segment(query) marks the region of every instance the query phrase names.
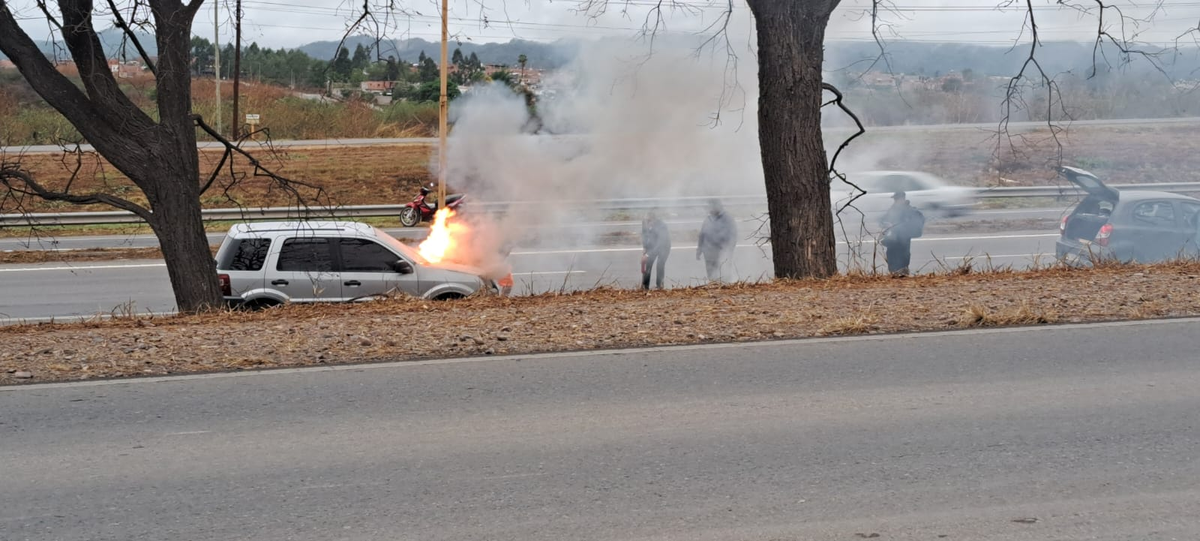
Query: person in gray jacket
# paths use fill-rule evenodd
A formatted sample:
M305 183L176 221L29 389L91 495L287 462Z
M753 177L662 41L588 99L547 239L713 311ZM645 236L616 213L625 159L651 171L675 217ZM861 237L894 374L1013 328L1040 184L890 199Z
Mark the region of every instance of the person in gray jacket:
M719 281L723 280L722 266L731 258L736 244L737 230L735 221L729 214L725 212L720 202L712 199L709 204L709 214L701 228L696 255L697 261L703 256L705 263L708 281Z
M665 265L671 250L671 243L668 228L664 221L659 218L656 210L651 210L642 223L642 237L644 252L642 259L642 289L649 289L652 271L657 263L656 284L657 289L664 289Z

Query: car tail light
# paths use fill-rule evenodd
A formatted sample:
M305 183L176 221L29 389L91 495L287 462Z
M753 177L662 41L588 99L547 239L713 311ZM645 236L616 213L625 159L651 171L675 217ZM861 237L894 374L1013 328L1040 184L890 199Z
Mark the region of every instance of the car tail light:
M226 274L220 274L218 277L219 284L223 295L226 296L232 296L230 276Z
M1096 239L1097 243L1102 246L1107 246L1109 238L1110 238L1113 231L1113 226L1110 224L1106 224L1102 226L1097 234Z
M1069 215L1067 216L1063 216L1061 220L1060 221L1060 233L1065 235L1067 224L1069 219Z

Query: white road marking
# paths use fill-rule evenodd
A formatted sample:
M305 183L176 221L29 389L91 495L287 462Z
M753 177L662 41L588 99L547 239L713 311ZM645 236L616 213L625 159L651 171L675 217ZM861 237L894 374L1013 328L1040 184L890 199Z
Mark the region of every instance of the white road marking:
M294 374L412 368L435 365L527 361L564 358L601 357L616 355L672 351L676 352L798 346L814 344L869 342L883 342L899 340L921 340L960 336L971 336L1044 332L1055 332L1072 330L1191 324L1200 326L1200 318L1181 318L1011 327L855 336L808 338L752 342L738 342L581 351L499 356L467 357L381 363L269 369L246 371L120 379L0 386L0 393L115 385L135 385L157 383L178 383L197 380L250 377L273 377Z

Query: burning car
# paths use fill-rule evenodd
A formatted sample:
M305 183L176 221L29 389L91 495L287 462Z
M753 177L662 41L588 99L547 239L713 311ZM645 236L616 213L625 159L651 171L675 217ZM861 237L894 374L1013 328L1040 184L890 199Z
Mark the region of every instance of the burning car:
M369 299L399 293L435 300L461 298L481 291L498 292L497 282L484 277L480 269L441 260L453 245L451 238L429 239L418 250L408 246L373 226L355 222L269 222L237 224L230 229L216 255L216 265L226 304L258 308L293 302L345 302Z

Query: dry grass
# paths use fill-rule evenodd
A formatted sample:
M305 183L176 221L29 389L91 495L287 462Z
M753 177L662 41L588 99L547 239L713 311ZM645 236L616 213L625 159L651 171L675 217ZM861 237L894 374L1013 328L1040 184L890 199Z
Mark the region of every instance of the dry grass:
M960 328L1200 315L1200 263L1178 262L1152 266L1108 267L1090 270L1055 267L1029 272L979 272L898 279L864 276L817 281L786 281L648 292L604 289L582 293L511 298L477 297L447 303L404 298L352 305L289 306L257 313L226 312L174 317L134 317L117 309L114 320L66 324L33 324L0 328L0 383L22 383L6 373L29 370L37 382L329 364L626 347L955 329Z
M96 248L92 249L64 250L24 250L0 252L0 264L74 263L100 261L162 259L162 254L160 248ZM211 249L215 255L218 246L212 246Z
M970 303L959 325L965 327L990 327L1049 324L1059 321L1059 315L1052 310L1033 305L1027 300L1022 300L1015 306L1006 306L998 309L978 303Z
M398 204L410 201L422 183L429 181L428 161L430 148L420 145L388 146L348 148L278 148L275 155L260 150L259 155L266 157L265 163L280 175L321 186L334 205ZM62 155L34 154L19 158L25 167L42 182L55 189L64 188L77 167L81 169L71 189L79 194L94 191L114 194L144 204L145 198L127 178L98 156L88 156L80 161ZM281 191L270 182L250 177L228 190L216 185L201 197L204 208L264 207L295 205L295 199ZM54 212L112 210L104 205L80 206L29 199L23 203L27 212ZM202 177L206 179L220 159L220 152L201 151ZM235 170L248 174L252 172L242 160L234 160ZM2 208L3 213L16 212L14 208Z

